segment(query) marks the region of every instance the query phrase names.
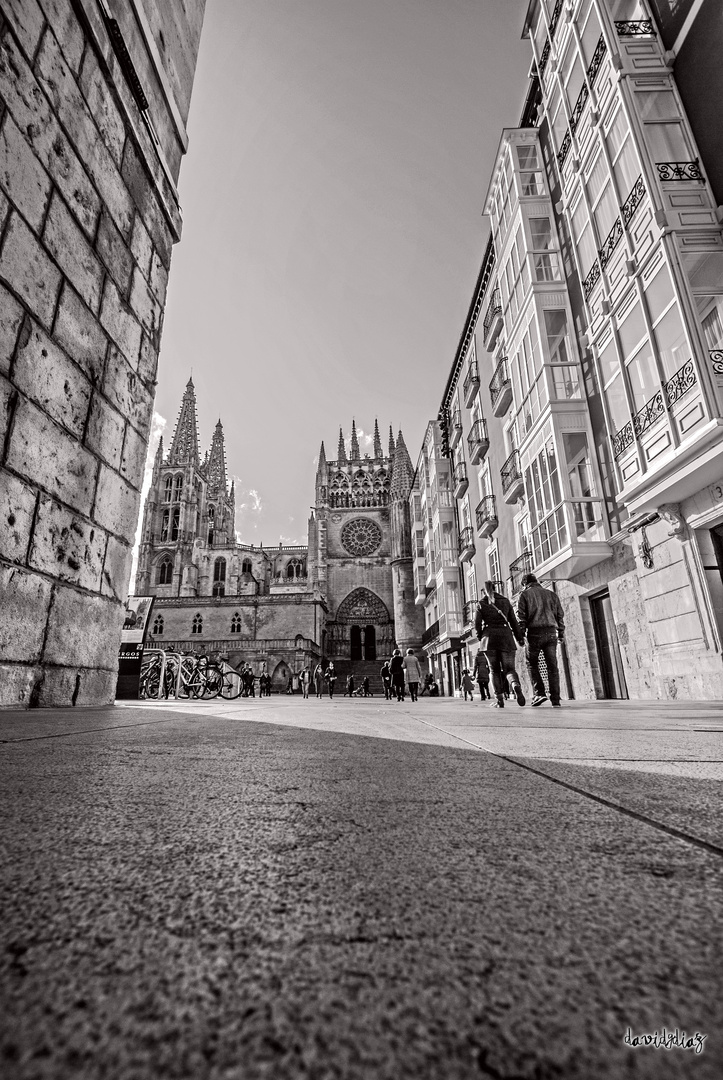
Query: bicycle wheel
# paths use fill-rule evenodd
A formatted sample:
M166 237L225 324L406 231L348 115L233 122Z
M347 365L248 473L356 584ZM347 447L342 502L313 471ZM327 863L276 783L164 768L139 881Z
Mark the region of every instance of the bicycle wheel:
M223 682L220 693L223 699L228 700L233 700L237 698L241 695L243 688L241 677L234 669L229 668L224 670L223 675Z
M202 684L202 680L199 674L196 661L191 657L184 657L181 662L181 676L179 690L179 696L192 697L198 697Z
M209 663L206 668L203 674L204 684L202 695L204 699L211 699L217 697L220 693L223 686L223 682L224 678L222 669L217 664Z

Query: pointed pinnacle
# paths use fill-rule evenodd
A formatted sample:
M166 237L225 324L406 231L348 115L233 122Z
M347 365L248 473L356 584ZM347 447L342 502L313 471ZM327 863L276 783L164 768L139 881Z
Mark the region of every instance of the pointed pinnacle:
M347 458L344 440L343 432L340 426L339 440L338 451L338 461L343 463L347 463Z

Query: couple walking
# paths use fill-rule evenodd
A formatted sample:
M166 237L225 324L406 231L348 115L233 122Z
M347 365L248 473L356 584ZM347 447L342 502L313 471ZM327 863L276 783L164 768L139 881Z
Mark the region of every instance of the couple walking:
M555 593L540 586L534 574L528 573L522 579L523 590L519 600L517 614L507 598L495 591L493 582L487 581L477 609L475 627L480 646L485 653L492 675L496 700L493 707L504 708L506 682L521 707L526 701L515 666L517 644L526 648L526 661L533 689L532 707L539 706L548 699L539 666L540 653L544 656L547 668L551 705L560 708L560 685L557 658L557 643L564 641L564 617L559 599Z
M413 702L418 700L418 689L421 678L421 667L411 648L407 649L406 655L402 657L401 650L397 648L394 651L390 661L384 664L381 671L385 692L385 698L391 700L394 692L397 701L405 701L405 686L408 691Z

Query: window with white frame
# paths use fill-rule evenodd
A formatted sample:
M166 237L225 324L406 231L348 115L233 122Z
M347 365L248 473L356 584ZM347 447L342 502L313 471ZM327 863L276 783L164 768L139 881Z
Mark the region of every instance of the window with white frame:
M529 217L528 222L530 233L530 245L532 253L532 261L535 280L540 282L560 281L560 269L559 256L557 252L557 243L549 216Z
M530 517L531 539L535 565L545 561L567 544L567 533L560 480L554 441L551 434L545 441L537 455L524 470L525 489Z
M553 396L559 400L566 400L580 397L580 392L578 368L570 352L567 315L564 309L544 309L543 316L547 349L551 370L552 382L551 387Z
M499 554L497 543L496 541L489 546L486 553L489 579L495 582L502 582Z
M591 460L587 433L575 432L562 434L563 450L566 463L569 487L572 498L572 525L577 540L600 540L604 538L602 530L601 503L595 497L594 475Z
M520 175L520 195L524 197L545 195L543 175L536 144L531 145L517 145L516 150Z

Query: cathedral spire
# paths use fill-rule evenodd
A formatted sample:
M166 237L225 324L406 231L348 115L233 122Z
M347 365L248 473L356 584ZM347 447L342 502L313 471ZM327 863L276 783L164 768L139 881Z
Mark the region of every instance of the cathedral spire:
M390 491L391 497L398 496L407 497L413 484L414 474L409 454L400 428L394 453L394 461Z
M348 460L345 447L343 432L340 427L337 461L338 460L339 464L347 464Z
M224 435L221 420L219 419L216 426L212 440L207 473L209 488L217 490L222 489L226 494L227 482Z
M395 442L392 427L390 424L389 433L389 456L390 462L393 461L395 450Z
M324 443L322 440L318 457L317 475L322 475L326 472L327 466Z
M160 472L160 468L163 463L164 449L162 435L160 435L158 444L155 455L152 475L154 480L157 479Z
M374 455L375 459L381 459L383 456L380 435L379 430L378 421L375 417L374 434Z
M189 377L184 394L176 426L173 434L169 456L169 463L173 465L192 464L199 465L197 410L194 383Z
M352 422L351 439L351 450L350 457L352 461L358 461L360 457L359 445L356 430L355 421L354 418Z

